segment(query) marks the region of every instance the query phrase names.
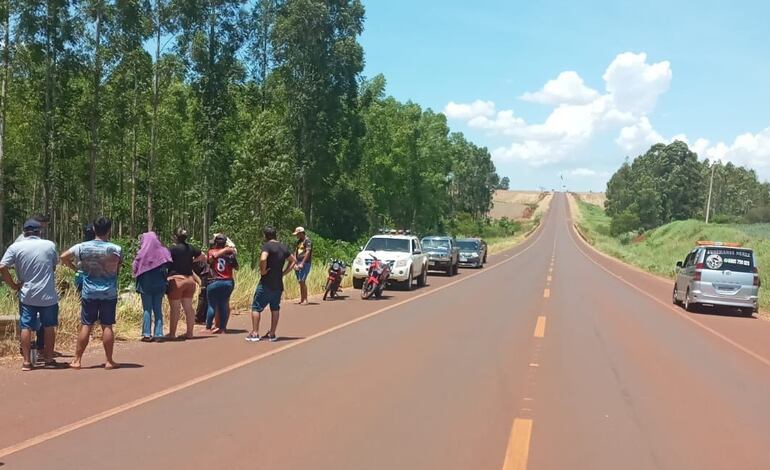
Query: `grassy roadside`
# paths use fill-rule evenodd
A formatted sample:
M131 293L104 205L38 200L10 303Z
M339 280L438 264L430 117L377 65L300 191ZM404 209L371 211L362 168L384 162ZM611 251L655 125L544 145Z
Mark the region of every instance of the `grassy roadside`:
M632 241L625 243L609 235L610 219L601 207L585 202L570 195L570 203L574 216L575 222L592 245L603 252L647 271L670 279L674 279L676 262L682 260L698 240L708 240L738 242L754 249L759 267L763 286L760 291L760 306L764 313L770 310L770 293L768 289L770 281L770 224L744 225L710 224L694 220L676 221L648 232Z
M541 220L540 216L537 216L531 220L522 223L521 230L515 235L510 237L492 238L486 240L488 244L488 253L492 255L511 249L519 244L527 238L539 225Z
M138 294L131 292L124 292L118 307L118 320L115 326L116 338L120 341L138 340L141 334L142 313L141 302ZM57 331L57 350L64 351L73 349L80 322L80 300L71 290L60 299L60 325ZM233 311L247 312L251 304L254 289L259 279L258 271L243 266L236 274L236 287L230 299ZM522 242L539 224L539 217L522 224L522 229L515 236L495 238L488 240L490 254L498 253L512 248ZM12 322L4 331L0 331L0 357L15 357L18 353L18 335L16 323ZM327 275L327 264L318 261L313 264L308 280L308 287L311 295L323 294ZM15 315L18 311L17 300L5 289L0 295L0 311L4 315ZM299 286L294 275L290 275L285 278L285 298L290 300L299 298ZM70 273L65 270L56 274L61 277L59 284L66 283ZM167 332L169 307L167 300L164 300L165 327ZM353 279L349 276L345 276L342 288L351 288ZM100 335L99 328L94 328L94 335ZM179 327L184 331L184 320Z

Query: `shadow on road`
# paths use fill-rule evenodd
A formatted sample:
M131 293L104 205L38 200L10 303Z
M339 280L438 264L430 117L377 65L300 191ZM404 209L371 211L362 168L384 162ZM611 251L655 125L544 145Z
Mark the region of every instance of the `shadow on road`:
M700 307L694 312L695 314L715 316L744 318L748 320L756 320L757 318L752 314L750 315L738 309L734 309L722 307Z
M118 368L114 370L127 369L131 369L144 368L143 364L129 363L117 363ZM94 369L104 369L105 364L101 364L84 367L82 367L83 370Z

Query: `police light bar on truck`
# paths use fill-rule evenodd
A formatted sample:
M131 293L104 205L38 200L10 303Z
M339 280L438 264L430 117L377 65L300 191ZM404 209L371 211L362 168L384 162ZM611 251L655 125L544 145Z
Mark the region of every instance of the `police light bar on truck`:
M699 246L712 246L727 247L738 248L744 246L740 243L730 242L698 241L697 244Z
M410 235L412 231L408 230L400 229L394 229L382 228L379 230L379 234L383 234L383 235L387 234L392 235Z

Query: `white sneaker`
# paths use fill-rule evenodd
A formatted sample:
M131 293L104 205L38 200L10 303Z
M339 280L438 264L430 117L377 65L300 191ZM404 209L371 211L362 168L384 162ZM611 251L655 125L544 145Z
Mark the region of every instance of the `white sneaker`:
M252 336L250 333L245 339L246 341L253 342L259 342L261 339L261 337L257 335L258 336Z

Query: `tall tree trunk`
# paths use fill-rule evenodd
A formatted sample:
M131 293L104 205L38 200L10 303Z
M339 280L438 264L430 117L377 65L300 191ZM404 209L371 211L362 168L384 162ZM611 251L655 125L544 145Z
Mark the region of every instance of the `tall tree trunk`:
M132 239L136 236L136 217L137 195L137 184L138 162L137 149L136 136L134 134L131 167L131 191L130 212L131 224L130 231Z
M97 2L94 13L95 19L95 43L94 56L92 109L91 126L90 171L89 186L89 218L96 218L96 202L97 198L96 187L97 163L99 156L100 100L100 90L102 70L101 69L101 36L102 14L102 6L101 2Z
M8 85L10 60L9 56L10 44L9 45L10 37L9 31L10 27L10 0L3 0L3 16L2 20L3 36L2 67L2 81L0 84L0 249L5 249L5 201L4 170L6 126L7 91Z
M130 235L133 240L136 235L136 226L137 228L136 217L137 190L138 156L138 144L137 125L135 121L133 124L132 137L131 181L130 224ZM134 95L133 99L134 119L137 111L138 82L135 74L134 77ZM151 170L148 175L148 178L151 178ZM151 211L148 208L148 216Z
M53 174L52 169L53 159L55 152L55 135L53 109L54 111L54 66L55 62L54 53L54 47L52 44L53 27L54 15L52 11L52 0L48 0L47 4L45 34L45 97L44 101L45 143L43 157L43 211L46 215L50 213L53 187Z
M153 72L152 102L151 142L148 163L148 178L147 205L147 231L152 230L154 227L153 191L154 189L153 174L156 157L158 130L159 81L160 69L160 46L162 27L161 23L162 19L162 14L161 10L162 6L161 0L156 0L155 58Z

